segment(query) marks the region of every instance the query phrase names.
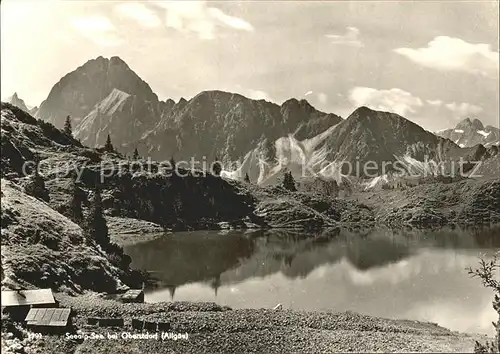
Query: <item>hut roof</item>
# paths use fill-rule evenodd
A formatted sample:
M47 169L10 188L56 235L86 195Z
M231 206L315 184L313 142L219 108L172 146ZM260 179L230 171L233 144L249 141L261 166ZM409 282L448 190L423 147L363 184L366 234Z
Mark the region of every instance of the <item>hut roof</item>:
M35 290L29 290L7 291L1 291L1 303L2 307L17 306L35 305L42 304L54 304L56 303L52 293L51 289L39 289Z
M133 300L137 298L143 294L143 290L139 289L130 289L121 296L121 299L124 300Z
M44 326L50 326L63 327L67 325L71 310L72 309L66 308L32 308L29 312L25 319L27 325Z

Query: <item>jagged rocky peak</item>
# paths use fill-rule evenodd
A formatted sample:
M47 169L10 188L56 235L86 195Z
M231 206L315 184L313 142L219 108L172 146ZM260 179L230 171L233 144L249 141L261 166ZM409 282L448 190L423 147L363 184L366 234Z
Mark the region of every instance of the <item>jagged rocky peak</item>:
M128 69L128 66L125 61L124 61L118 56L112 56L110 59L110 63L114 65L123 65L127 67ZM101 57L102 59L102 56Z
M436 133L437 135L451 140L455 143L464 148L468 147L472 147L478 144L482 144L486 147L500 144L500 130L497 128L490 125L484 126L482 122L478 119L467 118L457 124L454 128L442 130Z
M280 110L282 117L283 123L291 127L293 126L298 127L295 132L295 137L300 140L313 137L323 132L332 126L338 124L342 119L341 117L334 114L322 112L313 107L306 99L297 100L296 98L290 98L281 105Z
M478 119L474 119L472 120L469 118L465 119L459 123L457 125L455 129L462 129L462 130L466 129L483 130L484 130L484 126L482 122Z
M186 105L188 101L183 97L181 97L177 103L176 102L176 106L179 108L183 108Z
M411 134L421 135L425 131L423 128L409 120L395 113L371 109L365 106L361 106L352 112L346 120L344 125L355 132L355 129L370 131L375 135L380 134L380 136L385 135L392 140L396 141Z
M182 99L175 105L170 114L166 117L149 133L141 141L148 146L158 147L155 151L149 150L156 158L167 158L174 155L180 158L195 156L217 156L233 161L244 157L248 152L256 147L262 136L272 142L281 137L287 136L299 130L300 139L312 137L336 124L342 118L318 111L306 101L289 100L281 106L265 100L256 100L248 98L240 94L216 90L201 92L187 102Z
M175 101L174 100L169 98L170 99L168 99L165 101L164 102L166 105L171 106L175 105Z
M307 100L305 99L298 100L295 98L291 98L283 102L282 106L307 106L311 107L311 106Z
M104 99L115 89L119 90L145 101L158 102L158 98L147 83L140 78L121 58L114 56L109 59L100 56L88 61L73 71L65 75L51 90L47 98L41 105L37 113L37 117L50 121L58 127L62 127L66 116L71 115L75 125L88 114L98 103Z
M176 104L174 100L170 99L167 99L167 100L159 102L160 118L163 118L170 114L174 108Z
M11 97L9 101L10 103L23 110L29 112L29 110L26 105L23 99L19 98L19 97L16 91Z
M16 101L20 100L18 96L17 92L13 92L15 93L12 95L10 100L12 101Z

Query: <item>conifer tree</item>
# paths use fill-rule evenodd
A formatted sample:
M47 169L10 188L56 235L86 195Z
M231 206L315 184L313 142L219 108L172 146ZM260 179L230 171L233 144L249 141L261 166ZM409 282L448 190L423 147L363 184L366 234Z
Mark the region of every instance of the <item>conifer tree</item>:
M104 216L102 205L101 191L100 186L98 182L96 182L94 193L94 197L87 220L86 219L85 231L87 239L90 241L92 240L103 247L107 247L110 242L107 225Z
M72 131L71 118L69 114L66 118L63 131L65 135L72 137Z
M114 148L111 141L110 135L108 134L106 142L104 147L105 151L109 152L113 152L114 150Z
M140 158L137 147L134 149L133 156L133 160L138 160Z
M216 155L215 162L212 164L212 168L214 175L219 176L220 176L221 170L222 172L222 167L219 161L219 159Z
M296 191L295 181L292 175L291 171L287 172L285 172L283 182L283 187L288 190L291 191Z
M71 219L77 223L80 223L83 219L82 203L83 199L83 190L78 186L75 178L73 178L71 184L71 191L72 197L70 207L70 211Z

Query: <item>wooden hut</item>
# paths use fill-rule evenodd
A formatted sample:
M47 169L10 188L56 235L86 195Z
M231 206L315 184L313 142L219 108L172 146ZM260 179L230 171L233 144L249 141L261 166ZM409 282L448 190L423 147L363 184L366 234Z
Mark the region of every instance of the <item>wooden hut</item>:
M59 306L53 296L51 289L37 289L35 290L10 290L1 292L1 304L3 313L8 313L13 320L20 321L24 320L31 308L54 308Z
M144 291L141 289L130 289L123 294L121 295L120 300L125 303L143 303L144 301Z
M64 333L71 324L70 316L71 312L71 308L31 308L25 319L27 328L38 333Z

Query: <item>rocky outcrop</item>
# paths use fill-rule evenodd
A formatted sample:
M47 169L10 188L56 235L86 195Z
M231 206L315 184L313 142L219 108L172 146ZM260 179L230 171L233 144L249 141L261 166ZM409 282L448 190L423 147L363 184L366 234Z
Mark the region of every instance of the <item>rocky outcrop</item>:
M470 189L463 200L464 201L457 215L457 219L462 223L471 225L476 224L500 223L500 180L495 180L491 181L487 181Z

